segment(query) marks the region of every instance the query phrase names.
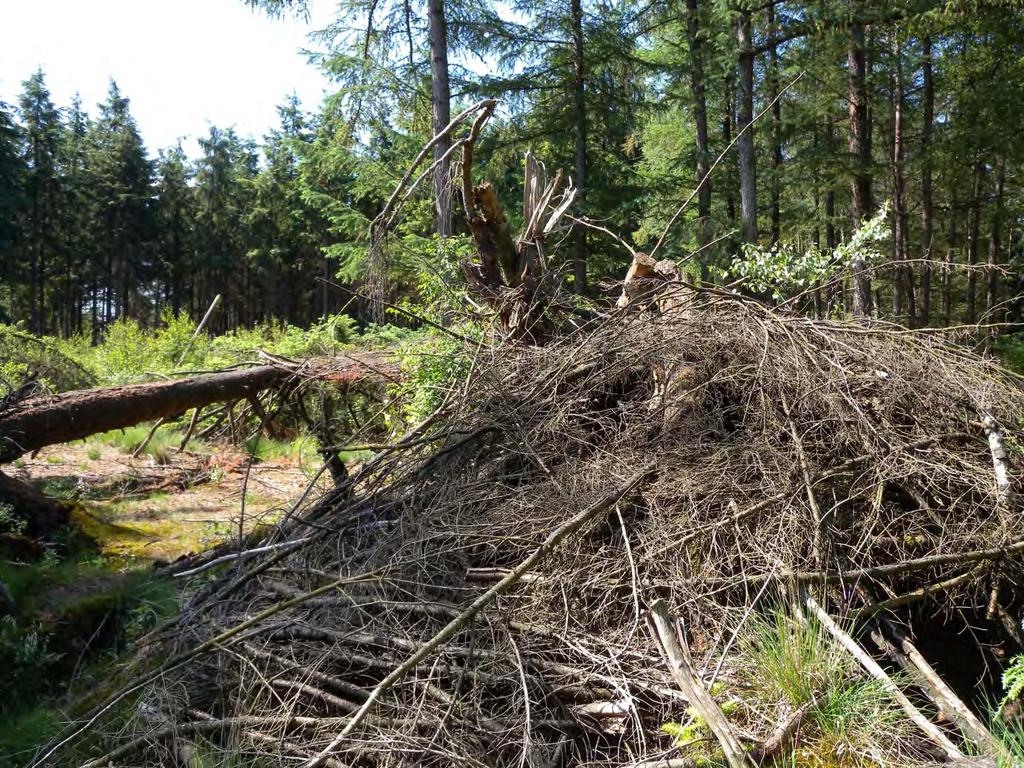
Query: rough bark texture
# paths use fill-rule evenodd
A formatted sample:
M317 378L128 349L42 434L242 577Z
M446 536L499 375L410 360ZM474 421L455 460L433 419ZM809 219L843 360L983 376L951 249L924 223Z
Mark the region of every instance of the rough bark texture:
M850 25L850 42L848 50L848 91L849 151L855 168L852 179L852 215L854 228L859 226L866 217L870 216L872 207L872 193L870 135L866 77L865 30L863 22L855 21ZM857 258L851 265L853 276L853 314L860 318L870 318L872 311L871 281L863 263ZM854 19L863 17L864 0L851 0L851 14Z
M0 414L0 465L47 445L62 443L156 419L175 416L188 410L213 403L245 398L270 387L279 386L298 373L298 369L285 366L268 365L254 368L228 371L179 380L74 391L47 397L31 398ZM397 373L395 367L382 358L368 357L362 360L342 365L330 364L301 370L301 376L341 382L351 382Z
M737 146L739 164L741 203L741 234L744 242L756 242L758 237L756 184L756 159L753 127L749 125L753 120L754 70L754 56L752 48L751 12L745 9L740 15L737 27L738 42L740 51L739 60L739 88L738 103L739 113L737 130L742 131L745 127L750 126L738 139Z
M986 318L988 322L996 322L999 318L993 316L998 304L999 282L999 269L1004 211L1005 161L1000 161L996 171L994 208L992 214L988 258L986 305Z
M696 148L696 183L700 185L697 198L698 222L698 245L702 247L710 242L709 226L711 211L711 192L710 179L705 180L710 167L709 143L705 80L698 5L697 0L687 0L687 33L690 52L690 85L694 108L694 115Z
M893 315L899 319L906 311L908 325L913 326L916 312L913 274L907 264L908 221L905 177L904 118L904 103L901 47L898 43L894 47L895 66L892 86L893 122L893 267L894 274Z
M922 168L921 173L921 256L922 260L920 284L919 321L922 327L929 326L931 311L931 265L933 237L933 201L931 155L931 138L934 116L934 88L932 68L931 37L925 36L922 40L922 101L923 121L921 139Z
M441 133L450 122L450 94L448 64L447 35L444 0L428 0L428 31L431 59L432 99L432 128L435 136ZM435 172L435 209L437 232L442 239L452 234L452 194L448 161L439 164ZM434 161L440 160L451 148L451 138L446 136L434 146Z
M967 283L965 300L966 302L965 319L967 323L975 323L977 319L977 274L976 267L978 263L981 208L981 193L984 170L983 164L979 163L975 165L971 205L969 213L967 259Z
M577 204L582 206L585 198L587 167L587 118L585 100L585 73L583 19L581 0L570 0L571 4L570 12L572 29L574 78L573 89L574 114L573 118L574 158L575 185L577 190ZM578 227L574 234L573 249L573 262L574 286L576 293L583 294L587 288L587 259L586 230Z
M781 139L781 100L777 99L779 93L778 54L776 45L771 45L769 49L768 84L768 97L773 103L771 110L771 130L772 170L770 193L771 197L770 204L771 238L772 244L778 243L781 233L780 194L783 160L783 153ZM769 4L767 10L767 20L769 28L769 35L774 38L777 33L774 4Z

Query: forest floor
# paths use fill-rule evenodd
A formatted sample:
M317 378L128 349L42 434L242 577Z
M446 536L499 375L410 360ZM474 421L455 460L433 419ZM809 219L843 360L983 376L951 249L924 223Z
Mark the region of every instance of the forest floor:
M65 720L64 706L103 681L132 643L178 609L183 581L162 574L153 565L210 548L239 535L261 524L272 524L301 495L315 469L311 443L262 441L242 447L193 443L194 450L176 451L178 435L173 432L152 442L145 454L133 459L132 449L149 429L145 424L137 429L103 435L70 444L51 446L3 468L13 476L32 483L51 496L75 503L64 540L42 552L0 555L0 580L9 588L17 609L17 622L0 623L0 666L12 663L14 671L3 686L17 701L0 709L0 766L18 765Z
M283 454L250 463L247 452L226 445L207 452L187 452L133 458L131 454L100 440L45 447L34 457L19 461L11 470L12 476L29 481L49 495L79 502L72 519L81 531L96 542L102 555L130 559L165 561L206 549L239 534L239 522L246 533L259 524L273 523L310 481L300 459Z

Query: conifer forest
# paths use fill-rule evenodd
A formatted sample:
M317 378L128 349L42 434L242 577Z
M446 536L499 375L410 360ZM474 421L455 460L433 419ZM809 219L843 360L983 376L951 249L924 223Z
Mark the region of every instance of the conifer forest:
M671 768L1024 767L1024 5L1018 0L208 0L235 5L275 28L331 13L310 32L304 55L330 86L319 104L281 93L276 123L259 136L213 123L196 140L152 147L116 74L100 104L56 98L45 66L3 74L21 87L0 109L0 766L290 767Z

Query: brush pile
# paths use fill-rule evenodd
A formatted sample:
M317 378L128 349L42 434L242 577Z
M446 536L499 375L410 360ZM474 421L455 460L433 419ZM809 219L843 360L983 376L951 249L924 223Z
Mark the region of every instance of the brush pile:
M1021 461L1014 440L1024 422L1024 391L998 367L934 335L791 317L738 297L680 287L671 312L628 311L542 346L467 347L470 374L452 388L440 409L325 497L296 508L268 544L198 590L179 619L150 643L140 663L150 669L125 689L134 714L126 730L113 734L100 717L88 725L110 751L88 765L199 765L197 753L212 746L248 765L445 766L690 765L662 728L688 719L686 697L678 690L644 618L651 603L661 597L682 624L697 677L742 687L737 629L762 606L807 589L836 617L905 619L960 607L1005 617L1009 633L1024 603L1019 592L1024 516L1009 480ZM784 710L748 706L732 718L742 739L767 745ZM943 756L921 737L891 747L912 763ZM882 764L887 755L874 753L857 764Z

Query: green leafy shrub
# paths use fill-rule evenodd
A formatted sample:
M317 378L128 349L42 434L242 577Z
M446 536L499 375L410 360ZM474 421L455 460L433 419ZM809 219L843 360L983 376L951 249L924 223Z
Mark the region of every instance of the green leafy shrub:
M856 261L869 265L886 259L879 247L889 236L888 226L890 207L886 202L872 218L866 221L850 237L831 252L813 244L808 246L791 242L780 242L766 248L755 244L745 244L742 254L735 258L726 274L743 279L747 287L755 291L771 294L776 301L782 301L788 296L808 289L839 274Z
M1012 658L1002 675L1002 683L1005 693L1001 705L1003 705L1021 698L1024 693L1024 654L1020 654Z
M0 698L0 713L11 711L21 699L36 697L47 690L47 681L50 669L59 661L62 655L49 651L47 638L34 630L24 631L19 629L12 616L0 617L0 669L4 670L8 694Z

